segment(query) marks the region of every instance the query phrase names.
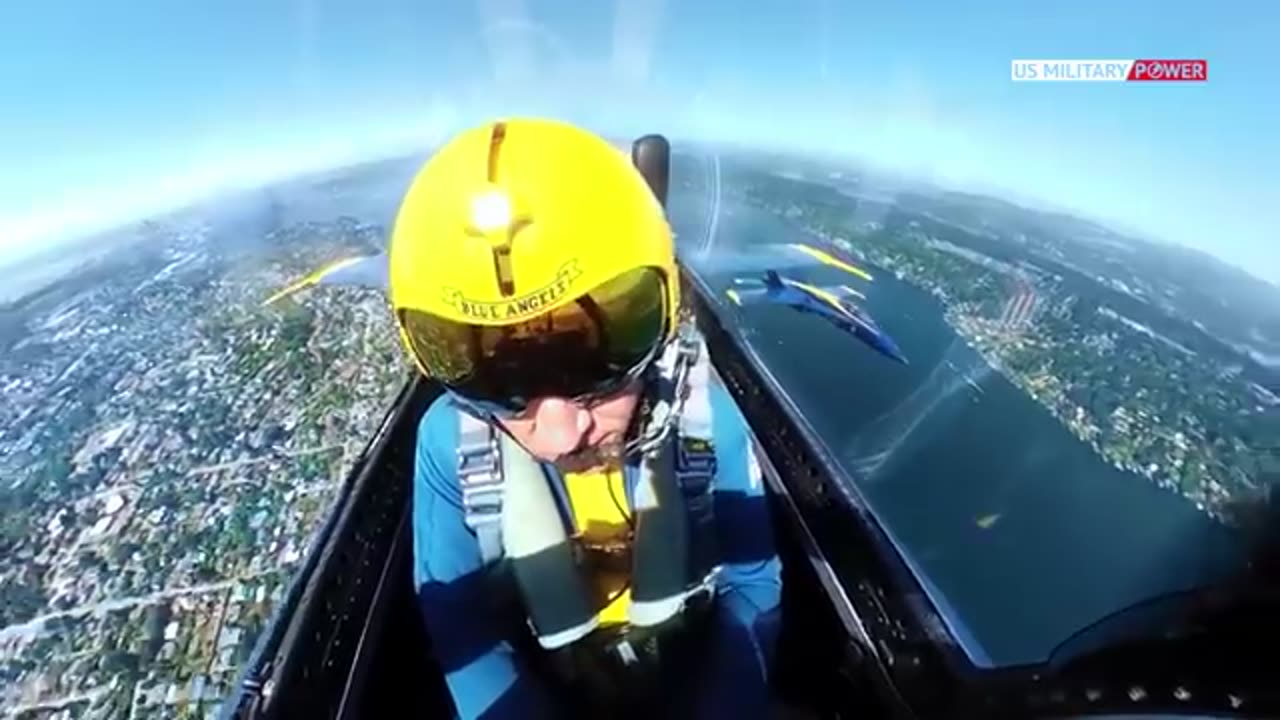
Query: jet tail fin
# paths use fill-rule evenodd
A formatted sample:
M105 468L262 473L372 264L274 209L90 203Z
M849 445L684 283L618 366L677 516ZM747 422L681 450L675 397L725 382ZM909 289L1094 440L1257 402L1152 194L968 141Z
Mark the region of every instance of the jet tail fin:
M780 288L783 284L781 277L776 270L765 270L765 281L767 286L771 288Z

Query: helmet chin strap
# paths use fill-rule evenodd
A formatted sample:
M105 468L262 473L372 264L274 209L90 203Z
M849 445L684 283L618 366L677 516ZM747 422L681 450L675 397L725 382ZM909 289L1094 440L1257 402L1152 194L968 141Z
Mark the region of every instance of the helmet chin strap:
M635 422L639 429L624 447L624 455L636 454L647 455L656 451L667 438L679 417L688 394L688 378L690 370L697 361L699 349L695 333L695 326L691 320L683 320L654 363L644 375L646 389L642 403L637 412ZM671 382L671 393L662 392L662 380Z

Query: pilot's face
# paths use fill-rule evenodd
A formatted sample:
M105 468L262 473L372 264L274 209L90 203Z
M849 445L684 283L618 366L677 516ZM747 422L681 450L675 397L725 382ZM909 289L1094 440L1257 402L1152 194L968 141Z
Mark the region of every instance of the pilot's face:
M553 463L564 472L580 472L616 462L625 444L626 434L637 407L641 389L638 384L587 406L575 401L556 397L541 398L531 403L527 411L514 418L505 418L500 421L511 436L538 460Z

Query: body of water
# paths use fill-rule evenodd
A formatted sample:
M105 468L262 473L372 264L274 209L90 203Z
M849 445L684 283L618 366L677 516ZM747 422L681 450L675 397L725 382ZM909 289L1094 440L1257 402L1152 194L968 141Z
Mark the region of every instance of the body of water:
M991 368L943 320L942 306L930 295L871 267L875 281L867 284L824 266L795 274L803 279L854 285L868 296L863 305L898 342L912 365L897 365L819 319L776 306L730 308L769 367L847 471L848 477L945 608L957 630L974 638L973 658L999 665L1041 661L1065 638L1103 617L1142 600L1206 582L1238 570L1245 556L1241 540L1175 493L1158 488L1147 479L1115 469L1074 436L1043 407ZM801 230L773 214L726 202L722 209L715 245L717 251L804 240ZM682 243L696 245L706 222L691 206L672 214ZM724 288L736 272L715 271L714 258L699 270L715 287Z

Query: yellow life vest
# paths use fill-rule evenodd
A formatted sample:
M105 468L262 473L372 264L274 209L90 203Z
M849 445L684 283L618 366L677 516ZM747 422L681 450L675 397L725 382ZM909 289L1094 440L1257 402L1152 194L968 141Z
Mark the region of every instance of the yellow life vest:
M633 536L622 471L616 468L594 472L565 474L564 481L576 530L575 538L586 553L598 559L591 575L601 626L607 626L626 622L630 593L630 546Z

